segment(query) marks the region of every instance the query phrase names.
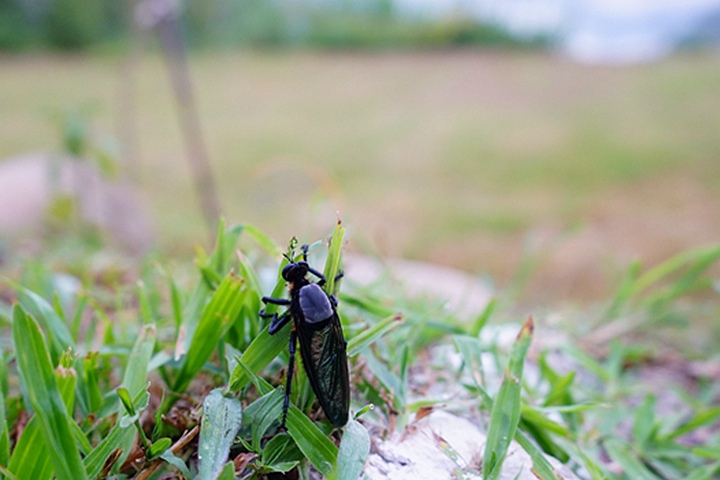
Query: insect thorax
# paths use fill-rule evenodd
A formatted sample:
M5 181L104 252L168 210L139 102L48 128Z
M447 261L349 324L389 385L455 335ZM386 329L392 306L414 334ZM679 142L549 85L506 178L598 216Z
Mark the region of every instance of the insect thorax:
M298 294L299 304L306 322L311 323L318 323L329 319L334 313L333 308L327 295L318 284L310 283L300 288Z

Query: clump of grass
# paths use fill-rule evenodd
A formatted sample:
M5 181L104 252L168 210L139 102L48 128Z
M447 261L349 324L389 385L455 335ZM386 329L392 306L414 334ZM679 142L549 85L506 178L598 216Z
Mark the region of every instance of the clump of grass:
M302 368L298 370L285 432L279 428L289 329L270 335L259 314L262 295L282 296L285 285L280 275L284 261L273 271L258 266L281 260L283 249L258 229L249 225L227 228L221 222L213 252L198 251L192 276L183 274L183 267L153 260L134 276L111 268L101 272L74 265L75 288L56 289L63 272L54 272L33 261L5 282L0 301L0 433L0 479L70 479L118 477L155 478L167 474L204 479L263 478L296 470L305 477L312 468L330 479L353 479L359 476L370 449L369 432L386 438L412 422L412 414L441 403L489 425L481 473L484 478L498 478L512 439L531 455L533 471L542 479L561 478L547 456L558 459L585 479L679 478L710 479L720 471L719 389L706 378L695 379L693 395L677 391L674 398L678 403L669 414L662 405L666 399L636 377L653 353L616 339L604 354L568 345L535 353L531 364L526 360L533 335L541 346L546 324L540 316L522 327L515 343L507 348L489 331L516 317L517 305L497 298L475 319L461 319L429 300L409 300L386 284L354 287L351 280L327 288L339 292L339 315L347 338L351 369L353 417L340 433L322 416ZM645 274L635 265L601 317L603 341L609 340L607 326L622 325L623 318L643 318L631 328L634 334L667 315L687 315L688 294L710 286L707 273L720 255L720 246L688 252ZM336 225L326 254L319 241L311 246L311 257L325 257L325 277L333 280L341 264L344 227ZM425 397L415 380L419 369L449 383L462 383L463 398ZM463 365L452 367L434 349L450 345L459 353ZM240 237L250 238L258 248L238 251ZM719 312L717 298L703 299L703 307ZM679 389L668 381L667 389Z

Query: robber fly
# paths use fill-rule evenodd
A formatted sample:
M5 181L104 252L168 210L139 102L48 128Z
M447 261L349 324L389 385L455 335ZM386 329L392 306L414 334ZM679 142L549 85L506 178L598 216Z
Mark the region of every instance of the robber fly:
M339 318L336 310L337 300L335 296L327 294L322 288L327 281L324 275L309 265L307 260L308 246L302 245L302 260L295 262L292 250L290 256L284 255L289 262L283 269L282 276L287 283L290 299L266 297L261 298L264 303L288 307L282 314L260 311L261 318L271 318L268 331L271 335L276 333L292 320L289 348L290 356L287 375L283 408L282 427L285 426L290 400L290 395L295 362L296 343L298 339L304 367L313 390L327 418L337 427L345 425L348 419L350 396L349 378L346 349L347 343L344 339ZM308 279L309 274L317 277L318 281L314 283Z

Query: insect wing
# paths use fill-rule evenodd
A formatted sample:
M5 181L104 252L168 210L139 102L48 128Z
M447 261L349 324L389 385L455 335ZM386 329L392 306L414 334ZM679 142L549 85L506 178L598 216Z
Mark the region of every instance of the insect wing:
M337 313L333 312L332 316L327 324L320 328L316 328L306 325L301 325L297 330L303 363L312 387L328 419L336 426L343 426L347 421L348 417L350 397L349 378L346 349L346 345Z

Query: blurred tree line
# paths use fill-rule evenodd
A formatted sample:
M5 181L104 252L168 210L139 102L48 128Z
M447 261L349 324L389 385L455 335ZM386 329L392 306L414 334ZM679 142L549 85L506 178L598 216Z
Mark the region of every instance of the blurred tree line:
M291 2L279 0L185 0L180 3L180 13L189 45L197 47L268 47L307 46L331 48L419 48L473 45L534 46L546 43L545 38L516 38L499 26L483 22L460 10L442 17L412 15L400 11L393 0L296 0ZM131 11L136 0L0 0L0 50L21 50L43 48L77 50L95 46L122 43L130 33Z

